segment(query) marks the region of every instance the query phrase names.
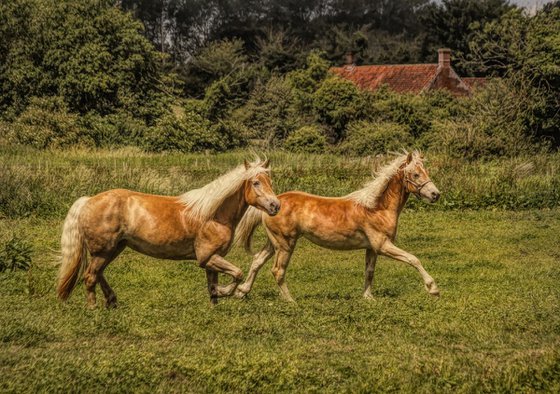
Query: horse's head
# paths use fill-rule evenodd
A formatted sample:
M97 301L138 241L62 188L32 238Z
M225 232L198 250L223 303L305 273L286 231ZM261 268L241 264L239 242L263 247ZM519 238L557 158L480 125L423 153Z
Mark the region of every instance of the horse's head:
M247 179L245 183L245 193L244 191L245 200L248 204L257 208L265 212L270 216L274 216L280 211L280 202L272 189L271 179L268 171L259 171L252 177ZM254 166L259 166L265 169L268 169L270 162L269 158L266 161L255 164L251 164L246 161L244 162L246 170L250 170Z
M418 198L434 204L440 197L440 192L430 178L427 171L424 166L422 155L416 152L407 154L406 164L404 168L404 177L405 187L409 193L413 194Z

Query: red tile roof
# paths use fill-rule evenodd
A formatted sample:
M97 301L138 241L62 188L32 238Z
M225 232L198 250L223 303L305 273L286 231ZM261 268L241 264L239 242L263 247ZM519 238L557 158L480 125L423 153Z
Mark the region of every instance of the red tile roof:
M438 64L415 64L411 65L379 65L331 67L332 72L346 79L350 80L363 89L374 90L385 84L395 91L401 93L410 92L415 93L419 93L430 86L437 74L438 68Z

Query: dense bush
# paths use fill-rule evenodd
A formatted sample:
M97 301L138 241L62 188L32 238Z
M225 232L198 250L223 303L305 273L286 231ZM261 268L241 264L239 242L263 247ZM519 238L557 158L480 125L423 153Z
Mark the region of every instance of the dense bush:
M147 132L144 141L144 148L148 151L158 152L167 151L179 151L186 152L201 151L205 149L214 149L222 143L220 137L212 132L210 123L197 113L192 112L186 114L182 119L178 118L174 115L168 115L159 120L157 124Z
M32 264L32 254L33 250L31 244L27 241L14 235L13 237L0 246L0 272L22 270L29 270Z
M323 153L327 144L326 138L319 127L315 126L304 126L289 135L284 144L285 148L293 152L306 153Z
M124 111L105 116L101 116L95 113L90 113L81 117L79 122L80 126L83 130L83 135L97 147L110 147L128 145L140 145L148 129L145 123L141 120Z
M463 108L463 113L457 117L434 122L433 130L422 138L424 144L434 151L441 151L453 156L474 159L504 156L513 156L535 152L546 147L545 141L535 142L531 124L532 120L531 116L533 108L539 105L538 101L539 97L532 89L519 89L508 80L494 80L483 89L478 90L474 96L462 102Z
M71 112L83 114L94 111L104 115L120 109L126 110L137 117L150 121L164 113L167 98L161 93L163 76L160 66L162 57L142 34L142 24L115 6L112 0L91 1L71 0L13 0L0 4L0 13L15 25L0 26L0 36L3 42L0 55L0 110L9 109L18 113L26 107L32 97L55 96L61 97Z
M252 90L261 70L248 66L217 80L210 84L206 90L203 102L204 104L205 116L212 121L222 118L227 117L231 111L239 107L246 102Z
M363 95L357 87L351 81L336 77L332 77L325 80L313 95L313 108L319 123L326 125L331 128L333 140L338 141L344 138L347 124L353 120L360 118L364 113L366 104Z
M301 113L311 113L313 107L314 93L319 87L323 80L327 77L330 64L323 58L323 54L318 51L312 51L308 56L306 60L306 66L302 69L293 71L287 75L286 79L291 84L294 89L294 104L297 110Z
M240 39L227 39L210 43L210 44L200 50L187 65L185 80L185 88L189 94L196 96L201 96L209 85L213 82L235 72L247 66L248 58L244 52L243 43Z
M430 130L432 120L446 118L453 114L458 110L452 105L458 101L445 91L429 92L418 95L416 94L400 94L390 91L385 87L373 93L366 93L366 99L368 103L366 110L369 119L398 123L409 128L410 132L415 138L419 137L424 133Z
M381 154L410 147L413 142L413 138L406 126L400 124L389 122L356 121L349 125L346 138L336 149L339 153L357 156Z
M530 15L519 9L512 10L498 19L474 30L469 43L471 51L465 64L484 75L506 76L516 89L526 89L530 86L539 100L532 104L532 132L539 136L553 137L560 146L560 84L560 8L557 2L545 7L534 15Z
M220 120L211 126L211 132L217 135L221 138L221 145L213 149L215 150L226 150L245 146L248 142L248 138L254 133L242 123L231 119L227 119L225 120Z
M61 147L81 143L87 145L91 145L91 141L85 136L79 124L79 116L69 113L67 107L62 98L58 97L44 97L42 98L31 98L30 103L27 107L14 121L8 131L8 140L15 144L28 145L40 149L51 147Z
M234 112L232 117L245 125L253 132L251 137L261 139L266 141L268 146L276 146L281 144L284 140L300 123L299 115L294 106L294 88L283 77L273 76L265 83L258 83L246 104Z

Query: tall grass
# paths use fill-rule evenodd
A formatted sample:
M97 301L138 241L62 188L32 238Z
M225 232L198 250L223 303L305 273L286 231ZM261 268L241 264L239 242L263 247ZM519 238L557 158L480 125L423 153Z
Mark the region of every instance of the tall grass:
M203 185L251 156L251 152L239 151L214 155L196 154L151 154L130 148L112 151L97 150L41 151L0 146L0 216L12 218L28 217L62 217L74 200L84 195L92 195L111 188L126 188L149 193L175 195ZM546 208L560 205L560 153L472 162L445 156L430 156L425 163L434 181L443 192L442 202L431 207L414 201L408 206L414 209L447 209L466 208L479 209L494 208L505 209ZM370 177L373 170L388 160L383 157L349 158L332 155L297 154L278 151L268 153L272 160L274 185L278 193L295 189L325 195L342 196L358 188Z

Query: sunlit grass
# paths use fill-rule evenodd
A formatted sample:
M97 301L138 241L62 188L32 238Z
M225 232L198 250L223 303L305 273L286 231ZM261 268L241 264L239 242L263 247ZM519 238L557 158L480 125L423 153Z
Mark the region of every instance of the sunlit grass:
M118 295L120 306L115 310L86 310L83 286L79 286L67 304L61 305L54 297L55 268L51 262L60 232L61 219L0 220L0 234L17 233L33 242L35 266L30 271L0 275L0 391L187 391L274 392L281 391L370 392L375 390L424 392L439 391L547 391L560 391L560 259L558 210L535 210L520 212L404 212L401 222L397 245L417 255L443 291L439 299L432 298L424 291L420 277L411 267L382 258L377 266L373 302L361 299L361 290L364 265L362 252L332 252L301 241L289 267L287 280L297 305L281 302L268 265L264 267L248 300L223 299L215 309L209 306L204 272L192 263L157 260L127 251L107 269L107 277ZM247 270L250 258L236 249L227 257Z

